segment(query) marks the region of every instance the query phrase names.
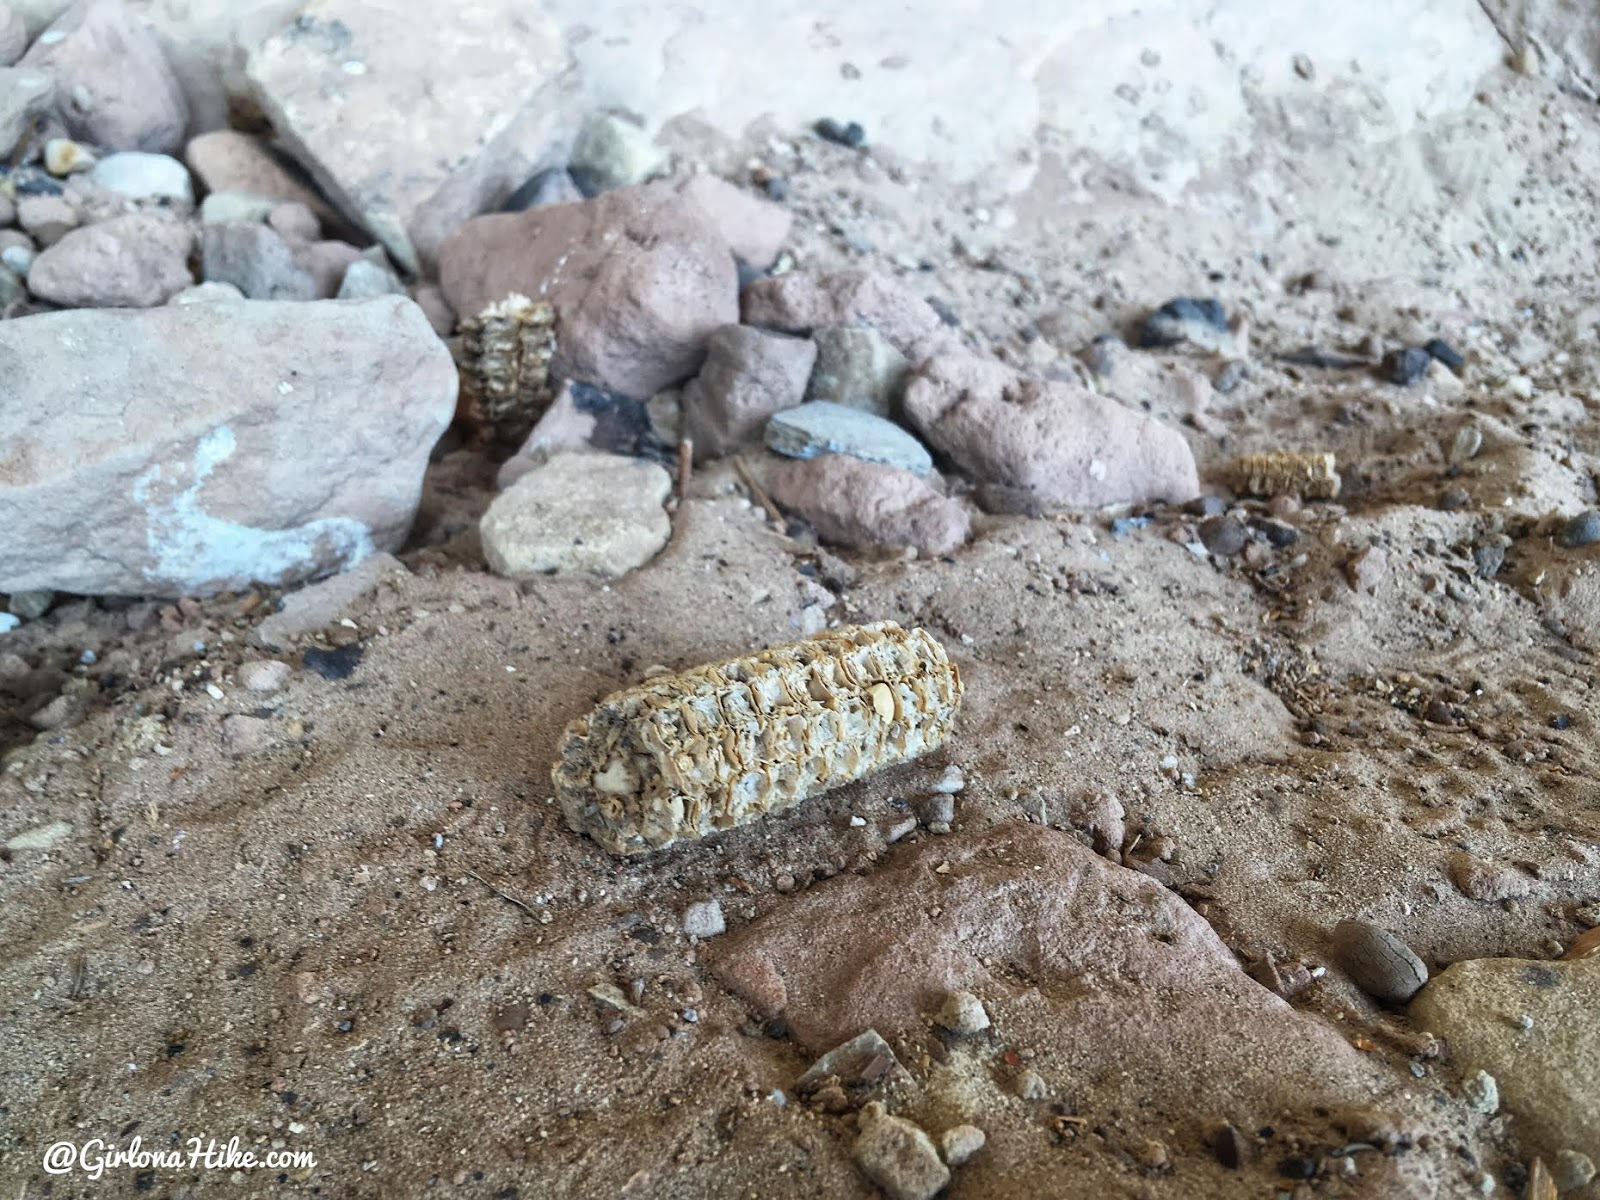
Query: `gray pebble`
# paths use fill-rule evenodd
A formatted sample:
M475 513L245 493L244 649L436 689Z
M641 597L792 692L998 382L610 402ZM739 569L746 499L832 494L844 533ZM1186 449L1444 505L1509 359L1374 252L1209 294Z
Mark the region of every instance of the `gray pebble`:
M1600 510L1590 509L1569 520L1560 534L1560 543L1567 548L1581 548L1600 541Z
M953 794L943 793L936 793L919 804L918 815L925 824L930 826L941 822L947 826L953 821L955 813L955 800Z
M1377 999L1394 1003L1406 1002L1428 981L1428 968L1409 946L1395 935L1364 921L1344 920L1334 929L1334 939L1339 963L1357 986Z
M724 915L719 901L712 899L691 904L685 909L682 919L682 929L685 934L699 938L708 938L722 934L726 928Z
M1246 544L1247 536L1245 529L1236 519L1225 516L1207 518L1200 524L1199 535L1201 542L1210 553L1219 557L1230 557L1240 552Z
M46 614L54 603L55 593L49 590L36 590L34 591L22 591L11 593L7 607L10 612L26 620L37 620Z

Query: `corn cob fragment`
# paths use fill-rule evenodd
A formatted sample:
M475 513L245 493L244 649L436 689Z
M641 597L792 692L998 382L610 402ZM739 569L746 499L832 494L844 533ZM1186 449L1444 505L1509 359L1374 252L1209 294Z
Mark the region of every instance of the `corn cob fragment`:
M464 397L474 418L493 427L498 438L517 442L529 432L551 403L553 394L548 367L556 348L554 307L514 292L461 322L461 361Z
M1306 499L1333 499L1338 496L1342 481L1335 467L1335 455L1323 452L1279 452L1245 455L1234 462L1229 472L1231 486L1243 494L1261 497L1290 494Z
M936 749L950 733L961 694L960 676L939 642L922 629L907 630L888 621L840 629L739 659L649 680L605 698L591 714L568 725L551 778L568 824L619 856L643 853L683 840L698 838L792 808L810 797Z

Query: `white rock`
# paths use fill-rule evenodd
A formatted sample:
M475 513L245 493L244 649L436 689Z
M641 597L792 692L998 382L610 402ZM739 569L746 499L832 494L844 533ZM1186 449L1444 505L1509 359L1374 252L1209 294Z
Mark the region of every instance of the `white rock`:
M247 662L240 665L235 674L237 684L249 691L264 694L271 694L281 689L292 673L292 669L288 663L279 660L267 659Z
M691 904L685 909L682 919L682 931L687 935L699 938L707 938L723 934L726 929L725 918L719 901L711 899Z
M5 843L5 848L9 851L39 850L41 851L53 849L71 835L73 826L69 823L64 821L56 821L25 830L9 838Z
M93 166L89 174L90 180L98 186L131 199L164 199L190 206L194 203L193 185L188 170L180 161L168 155L129 151L108 155Z
M395 274L382 266L363 258L352 263L345 271L335 298L342 299L365 298L388 294L406 295L404 285Z
M569 163L569 173L582 184L587 183L594 190L604 190L643 183L665 171L667 164L666 154L646 131L636 124L615 114L601 113L590 118L583 127Z
M986 1145L986 1135L982 1129L969 1124L961 1124L946 1130L940 1137L940 1150L947 1164L951 1166L961 1166Z
M263 222L281 200L256 193L232 191L214 191L207 195L201 203L200 210L201 221L209 224L236 221Z
M953 1033L964 1035L973 1035L990 1027L990 1020L981 1000L971 992L957 991L948 994L934 1019L939 1026Z
M666 545L672 524L662 506L671 489L671 476L657 464L619 456L562 452L525 474L495 498L479 524L485 556L492 571L513 578L528 578L543 574L579 573L614 579L647 562Z

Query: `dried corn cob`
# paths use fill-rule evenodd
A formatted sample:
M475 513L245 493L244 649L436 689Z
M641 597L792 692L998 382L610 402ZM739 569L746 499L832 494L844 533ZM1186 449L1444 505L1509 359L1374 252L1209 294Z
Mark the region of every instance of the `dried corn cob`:
M1342 481L1335 468L1335 456L1331 453L1295 452L1273 452L1243 456L1233 464L1229 473L1231 485L1244 494L1266 497L1291 493L1307 499L1333 499L1338 496Z
M569 824L615 854L637 854L753 821L898 762L914 759L940 746L951 729L962 691L958 673L940 644L925 631L882 622L833 631L733 661L656 678L607 697L590 715L569 724L551 777Z
M549 377L549 363L555 351L554 311L551 305L514 293L461 322L461 362L464 396L475 419L491 425L499 438L517 442L526 435L549 406L553 395Z

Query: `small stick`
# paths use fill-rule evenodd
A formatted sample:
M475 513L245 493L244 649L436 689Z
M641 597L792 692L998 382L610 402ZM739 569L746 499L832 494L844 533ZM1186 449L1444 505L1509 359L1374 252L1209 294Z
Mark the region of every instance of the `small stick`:
M769 518L782 529L786 524L781 513L755 479L740 456L734 456L733 463L736 471Z
M520 908L533 918L538 919L538 914L525 902L511 895L474 871L464 868L466 874L482 884L500 898Z
M677 449L677 477L675 487L675 495L680 502L685 499L688 486L692 476L694 447L693 439L685 438L679 441Z

